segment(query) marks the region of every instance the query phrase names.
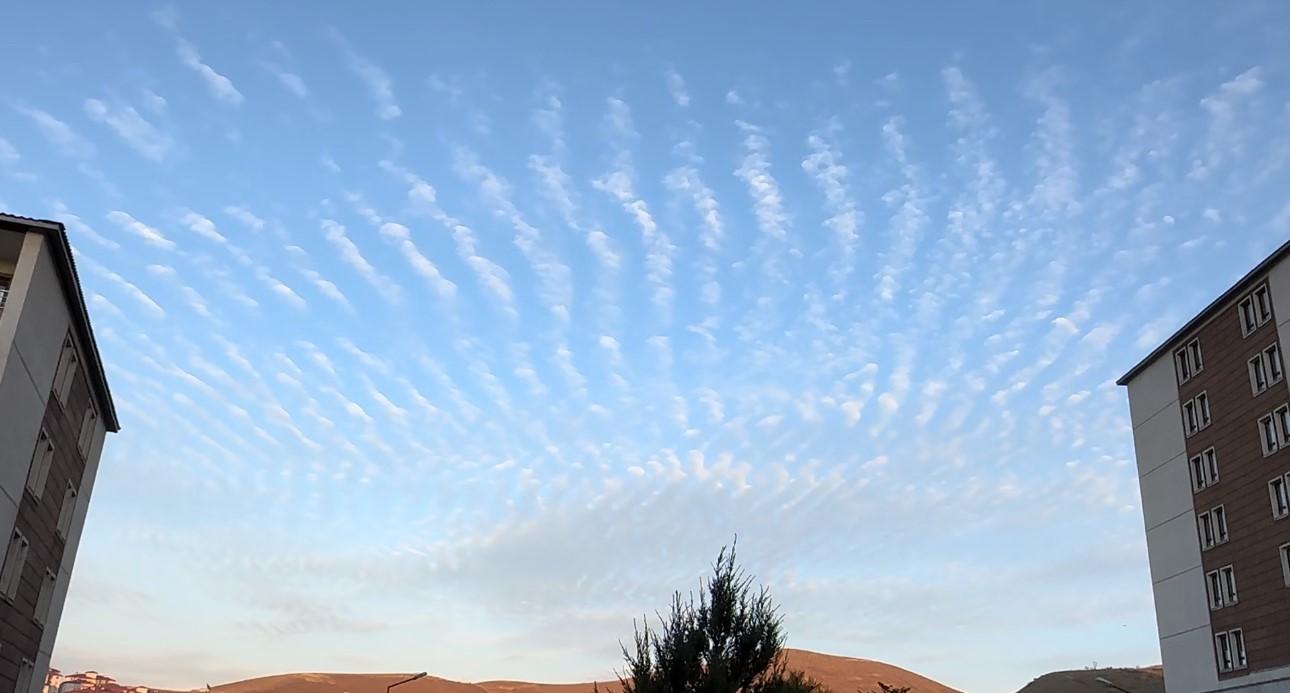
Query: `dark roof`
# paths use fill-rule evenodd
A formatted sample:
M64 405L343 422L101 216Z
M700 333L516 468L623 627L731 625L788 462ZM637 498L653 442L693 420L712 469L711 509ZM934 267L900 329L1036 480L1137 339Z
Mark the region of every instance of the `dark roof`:
M1173 348L1177 342L1209 320L1224 307L1248 289L1275 265L1290 256L1290 241L1287 241L1262 261L1188 322L1118 380L1117 385L1124 386L1148 366Z
M119 432L119 423L88 314L69 240L64 225L60 222L23 217L0 212L0 229L23 232L42 233L47 240L71 315L71 321L88 363L86 371L91 384L91 390L97 401L107 430L111 432Z

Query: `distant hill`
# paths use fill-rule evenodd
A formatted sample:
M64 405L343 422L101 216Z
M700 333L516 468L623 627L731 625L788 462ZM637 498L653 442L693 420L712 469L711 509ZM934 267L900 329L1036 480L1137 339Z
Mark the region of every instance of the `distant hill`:
M785 651L790 669L800 669L817 679L835 693L878 692L878 681L895 686L910 686L910 693L961 693L954 689L898 667L875 661L790 649ZM359 674L324 674L313 673L279 675L220 685L212 687L212 693L384 693L387 686L403 679L405 675ZM512 681L488 681L475 684L458 682L429 676L420 680L399 686L396 693L589 693L593 683L544 684ZM619 693L618 681L612 679L598 684L605 693Z
M1101 677L1133 693L1165 693L1162 667L1155 666L1139 669L1106 669L1063 671L1046 674L1036 679L1022 689L1018 693L1112 693L1113 690L1097 682L1097 678Z

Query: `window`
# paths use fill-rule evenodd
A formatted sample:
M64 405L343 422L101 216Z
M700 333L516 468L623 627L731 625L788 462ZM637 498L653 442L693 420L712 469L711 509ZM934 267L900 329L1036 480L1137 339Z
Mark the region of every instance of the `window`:
M1262 357L1267 365L1267 370L1270 380L1270 384L1274 384L1280 381L1283 377L1283 366L1279 351L1279 346L1274 343L1262 351Z
M6 553L3 567L0 571L0 596L10 600L15 597L29 547L28 541L20 531L15 529L13 533Z
M1175 352L1175 359L1179 384L1185 382L1203 370L1203 363L1199 339L1194 339L1186 345Z
M1258 323L1260 326L1272 318L1272 310L1269 291L1266 284L1255 289L1252 294L1258 319Z
M1211 571L1206 575L1206 581L1211 610L1216 610L1236 604L1238 600L1235 576L1233 566L1229 565L1217 570Z
M1247 336L1258 328L1257 315L1252 297L1247 297L1239 303L1239 311L1243 336Z
M0 309L3 309L5 302L6 302L10 287L11 278L6 276L0 276Z
M77 490L73 484L69 482L65 491L56 528L57 534L65 540L68 536L75 513L78 494Z
M1269 482L1269 492L1274 519L1280 519L1290 516L1290 473L1284 476L1275 478Z
M1243 336L1247 336L1272 318L1272 310L1269 292L1266 283L1256 288L1238 304Z
M1224 506L1219 506L1211 510L1201 513L1198 517L1198 529L1202 550L1208 549L1227 541L1229 537L1225 514Z
M55 448L48 430L42 429L38 437L36 447L32 455L26 487L38 502L42 496L49 471L53 461Z
M37 601L35 611L33 618L37 623L45 624L51 605L57 577L52 570L46 569Z
M1206 392L1201 392L1191 399L1183 403L1183 414L1186 434L1189 436L1209 426L1210 422L1210 411Z
M34 664L29 660L25 658L22 660L16 684L15 691L27 692L31 686L34 673Z
M1286 586L1290 587L1290 543L1280 545L1279 549L1280 557L1283 570L1283 575Z
M1219 479L1219 473L1215 449L1211 447L1200 454L1192 457L1190 461L1193 479L1193 491L1198 492L1217 483Z
M1219 672L1228 672L1246 668L1245 646L1241 629L1234 629L1219 633L1215 637Z
M1283 405L1259 419L1259 426L1264 456L1270 455L1279 449L1290 446L1290 405Z
M1210 571L1206 576L1206 586L1211 610L1221 609L1224 605L1222 586L1218 571Z
M78 358L70 332L65 338L55 376L54 387L60 402L65 405L72 386L78 365Z
M1279 552L1283 570L1283 575L1286 586L1290 587L1290 542L1279 547Z
M1256 395L1266 390L1269 385L1267 366L1263 358L1262 353L1250 359L1248 365L1251 382L1252 391Z
M78 450L84 455L89 449L90 444L93 440L95 432L95 425L97 421L97 413L91 405L84 413L78 440Z

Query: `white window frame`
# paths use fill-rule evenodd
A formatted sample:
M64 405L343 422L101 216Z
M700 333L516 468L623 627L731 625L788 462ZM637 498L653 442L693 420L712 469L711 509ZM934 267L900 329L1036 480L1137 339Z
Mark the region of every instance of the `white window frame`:
M1260 354L1266 365L1269 378L1268 382L1269 386L1274 385L1280 382L1284 379L1284 364L1280 353L1279 344L1275 342L1263 349Z
M74 484L69 481L65 491L56 527L56 533L65 541L68 537L77 507L78 491Z
M1215 643L1218 672L1223 673L1246 669L1247 662L1242 630L1238 628L1215 634Z
M34 662L24 657L21 661L19 673L16 682L15 691L25 693L30 690L34 676Z
M1290 588L1290 542L1279 546L1280 561L1282 566L1284 581L1286 586Z
M1239 302L1238 307L1238 314L1241 326L1243 337L1247 337L1251 334L1258 328L1257 313L1252 295L1248 295Z
M1251 358L1248 362L1248 370L1251 383L1251 390L1254 395L1260 394L1268 388L1270 384L1267 372L1267 368L1261 353Z
M1282 566L1285 585L1290 588L1290 542L1279 546L1280 561Z
M15 529L12 534L5 554L3 568L0 568L0 597L12 602L16 595L26 561L30 543L20 530Z
M1238 603L1239 597L1233 564L1219 568L1218 572L1222 583L1224 603L1226 607Z
M1269 483L1269 495L1273 517L1277 520L1290 517L1290 474L1274 478Z
M1258 319L1258 327L1269 321L1272 317L1272 310L1270 294L1266 283L1255 288L1252 292L1252 296L1256 310Z
M42 427L38 436L36 445L31 458L26 484L26 488L38 503L41 499L54 459L56 448L48 430Z
M1216 611L1222 609L1225 605L1221 578L1218 570L1214 570L1206 573L1206 590L1208 598L1210 611Z
M1217 545L1217 535L1213 523L1213 519L1209 512L1207 511L1200 513L1197 519L1199 540L1202 551L1213 547Z
M43 625L47 623L48 615L52 605L53 595L56 588L57 576L52 570L47 568L44 573L40 590L33 616L33 620L39 624Z
M1216 484L1219 480L1219 473L1215 447L1211 447L1190 459L1190 467L1192 475L1193 491L1198 492Z
M78 450L83 456L88 452L90 444L94 438L98 417L97 413L93 406L88 407L83 415L80 432L78 438Z
M1222 504L1200 514L1197 519L1199 540L1202 552L1227 542L1230 538L1226 520L1225 508Z
M1181 384L1193 378L1203 371L1203 357L1199 339L1194 338L1174 352L1178 381Z
M1258 422L1260 438L1264 457L1270 456L1279 450L1285 442L1280 434L1281 426L1275 411L1259 418Z
M1207 428L1212 423L1207 391L1202 391L1183 403L1182 410L1184 421L1184 430L1187 437Z
M54 388L60 403L65 406L79 365L79 357L76 350L74 341L69 331L65 337L55 375Z
M1267 284L1265 283L1256 287L1238 303L1238 312L1243 336L1247 337L1272 318L1272 306Z

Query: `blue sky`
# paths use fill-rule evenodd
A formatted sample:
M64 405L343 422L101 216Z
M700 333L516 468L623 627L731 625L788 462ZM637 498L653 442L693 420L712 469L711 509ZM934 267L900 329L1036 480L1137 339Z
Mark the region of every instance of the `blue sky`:
M1290 234L1286 8L1278 3L802 4L537 3L371 4L230 2L175 5L23 3L8 8L9 58L0 62L0 209L67 224L124 429L108 442L55 654L56 667L102 669L130 682L179 687L299 670L427 671L453 679L608 679L636 617L695 585L722 544L739 532L741 559L782 605L791 646L892 662L974 693L1013 691L1049 669L1159 662L1125 395L1112 381Z

